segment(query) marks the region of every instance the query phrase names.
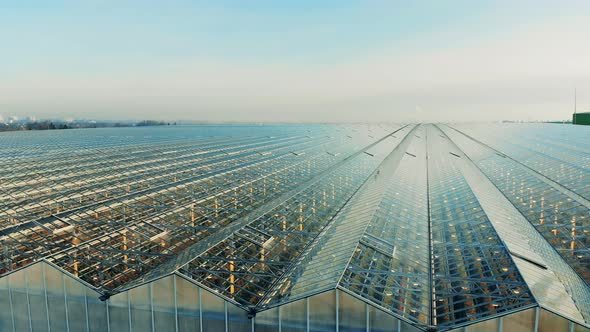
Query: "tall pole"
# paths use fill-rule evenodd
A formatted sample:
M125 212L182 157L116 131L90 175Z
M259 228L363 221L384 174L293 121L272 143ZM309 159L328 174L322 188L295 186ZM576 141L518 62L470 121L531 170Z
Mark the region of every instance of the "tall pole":
M574 112L572 122L573 124L577 124L576 118L577 116L577 89L575 86L574 93Z
M575 88L574 93L574 114L578 113L577 112L577 88Z

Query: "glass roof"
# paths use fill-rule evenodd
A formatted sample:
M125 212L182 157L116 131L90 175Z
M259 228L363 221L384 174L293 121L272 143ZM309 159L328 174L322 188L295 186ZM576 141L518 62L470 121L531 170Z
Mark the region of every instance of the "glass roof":
M337 287L419 328L450 329L538 305L586 326L590 321L590 237L590 145L588 128L551 124L456 124L360 125L292 125L176 126L0 133L0 278L43 259L107 297L172 273L181 274L225 299L250 311L262 311Z

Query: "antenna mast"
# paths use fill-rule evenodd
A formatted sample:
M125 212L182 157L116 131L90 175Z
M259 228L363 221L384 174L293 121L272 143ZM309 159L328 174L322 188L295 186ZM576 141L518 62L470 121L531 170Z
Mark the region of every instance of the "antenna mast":
M575 88L574 93L574 114L578 113L577 112L577 88Z

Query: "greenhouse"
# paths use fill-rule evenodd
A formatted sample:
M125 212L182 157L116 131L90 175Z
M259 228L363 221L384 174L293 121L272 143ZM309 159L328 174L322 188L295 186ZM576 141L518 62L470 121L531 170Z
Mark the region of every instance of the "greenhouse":
M378 124L166 126L0 133L0 331L532 331L590 331L590 131L588 127L556 124L491 123L487 124Z

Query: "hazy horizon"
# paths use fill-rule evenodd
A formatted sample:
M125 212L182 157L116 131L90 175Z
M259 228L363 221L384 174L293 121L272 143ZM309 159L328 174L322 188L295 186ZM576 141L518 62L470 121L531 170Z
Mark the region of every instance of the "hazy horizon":
M0 70L0 115L85 118L101 120L148 119L169 121L182 120L217 122L435 122L519 120L529 121L570 119L573 109L573 90L577 87L578 111L590 111L590 46L587 41L590 30L590 1L448 1L444 2L358 1L293 2L171 1L158 5L137 1L88 0L44 3L33 1L10 1L0 4L1 38L4 42Z

